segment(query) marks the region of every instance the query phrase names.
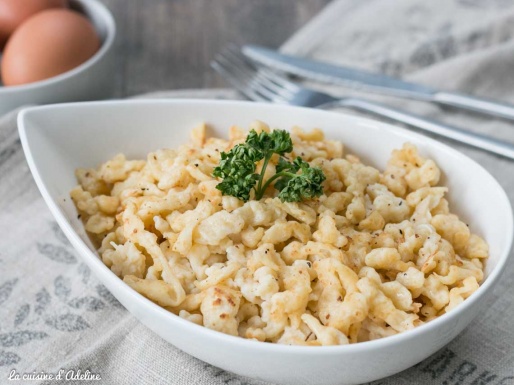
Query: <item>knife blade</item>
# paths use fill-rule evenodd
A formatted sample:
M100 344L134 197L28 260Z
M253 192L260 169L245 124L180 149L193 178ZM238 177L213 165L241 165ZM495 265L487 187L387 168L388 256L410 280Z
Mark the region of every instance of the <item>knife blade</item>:
M385 75L348 67L334 65L296 56L283 54L277 51L256 45L244 45L241 50L245 55L256 62L268 67L304 78L334 85L338 85L406 98L410 98L473 111L504 118L514 120L514 105L494 100L467 95L462 93L441 91L430 87L405 81Z

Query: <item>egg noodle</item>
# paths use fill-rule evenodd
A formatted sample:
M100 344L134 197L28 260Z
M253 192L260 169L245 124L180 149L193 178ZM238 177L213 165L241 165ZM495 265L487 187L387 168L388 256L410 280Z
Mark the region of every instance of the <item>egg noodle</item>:
M193 129L191 142L176 149L163 149L150 153L145 160L128 160L120 154L95 169L79 169L75 172L80 185L71 191L71 196L104 263L129 286L157 304L187 320L227 334L260 341L299 345L338 345L378 339L412 329L452 310L476 290L483 278L483 264L488 255L488 247L484 240L470 231L467 225L451 212L445 196L449 189L438 185L441 172L433 160L423 158L412 144L407 144L393 152L383 172L362 163L358 157L346 153L341 142L325 139L322 130L305 131L292 128L293 157L300 156L312 166L321 168L326 176L322 197L295 203L281 202L274 187L268 188L262 199L243 202L231 196L223 196L216 186L220 181L212 176L213 169L219 164L221 153L244 141L248 132L231 126L228 140L206 137L206 126ZM274 174L278 158L273 157L266 170L267 178ZM258 132L271 130L265 123L256 122L250 127Z

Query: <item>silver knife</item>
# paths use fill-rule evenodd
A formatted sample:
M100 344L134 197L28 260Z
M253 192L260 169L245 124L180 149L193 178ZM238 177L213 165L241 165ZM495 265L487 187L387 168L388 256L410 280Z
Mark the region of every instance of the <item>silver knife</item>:
M349 87L424 101L433 102L438 104L460 108L495 116L514 120L514 105L484 98L477 97L461 93L441 91L426 86L408 82L384 75L347 67L338 66L295 56L283 54L267 48L253 45L247 45L242 48L243 53L251 59L266 66L305 78L331 84L338 84Z

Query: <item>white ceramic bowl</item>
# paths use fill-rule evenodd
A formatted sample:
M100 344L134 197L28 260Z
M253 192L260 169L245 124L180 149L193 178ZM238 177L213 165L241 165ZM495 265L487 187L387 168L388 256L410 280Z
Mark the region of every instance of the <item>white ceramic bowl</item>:
M60 75L44 80L24 85L14 86L0 86L0 115L23 105L42 104L83 100L90 100L106 98L112 95L114 75L112 47L115 39L116 31L115 22L110 12L99 0L70 0L70 6L87 16L94 26L100 37L102 44L99 51L91 58L79 66Z
M47 204L67 237L97 277L132 314L161 337L189 354L218 367L243 375L284 384L352 384L370 381L394 374L415 364L432 354L449 342L468 325L488 299L502 271L510 249L513 235L512 211L506 194L492 176L471 159L445 145L423 136L379 122L348 115L303 108L234 101L143 100L64 104L30 108L20 113L18 121L21 139L30 169ZM214 134L225 136L229 126L235 124L246 127L257 118L276 127L287 128L297 124L307 129L320 126L330 138L343 141L347 149L372 165L382 169L392 150L407 141L417 145L422 155L433 158L443 170L443 183L449 186L452 208L478 233L485 237L490 246L490 257L487 263L485 282L472 296L451 312L414 330L379 340L344 346L324 347L295 347L251 341L223 334L186 321L159 307L127 286L102 263L87 237L69 196L70 189L76 185L74 169L78 167L94 167L122 151L130 158L144 158L149 151L164 147L174 147L188 140L191 129L204 120L214 126Z

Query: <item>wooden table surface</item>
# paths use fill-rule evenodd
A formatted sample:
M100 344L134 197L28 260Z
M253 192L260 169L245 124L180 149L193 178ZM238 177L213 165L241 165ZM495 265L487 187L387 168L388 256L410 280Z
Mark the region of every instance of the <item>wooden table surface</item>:
M276 48L325 6L331 0L102 0L112 11L116 20L118 31L118 40L115 48L117 61L116 97L120 97L161 90L176 89L225 87L226 83L208 66L213 56L229 43L239 44L250 43L260 44Z

